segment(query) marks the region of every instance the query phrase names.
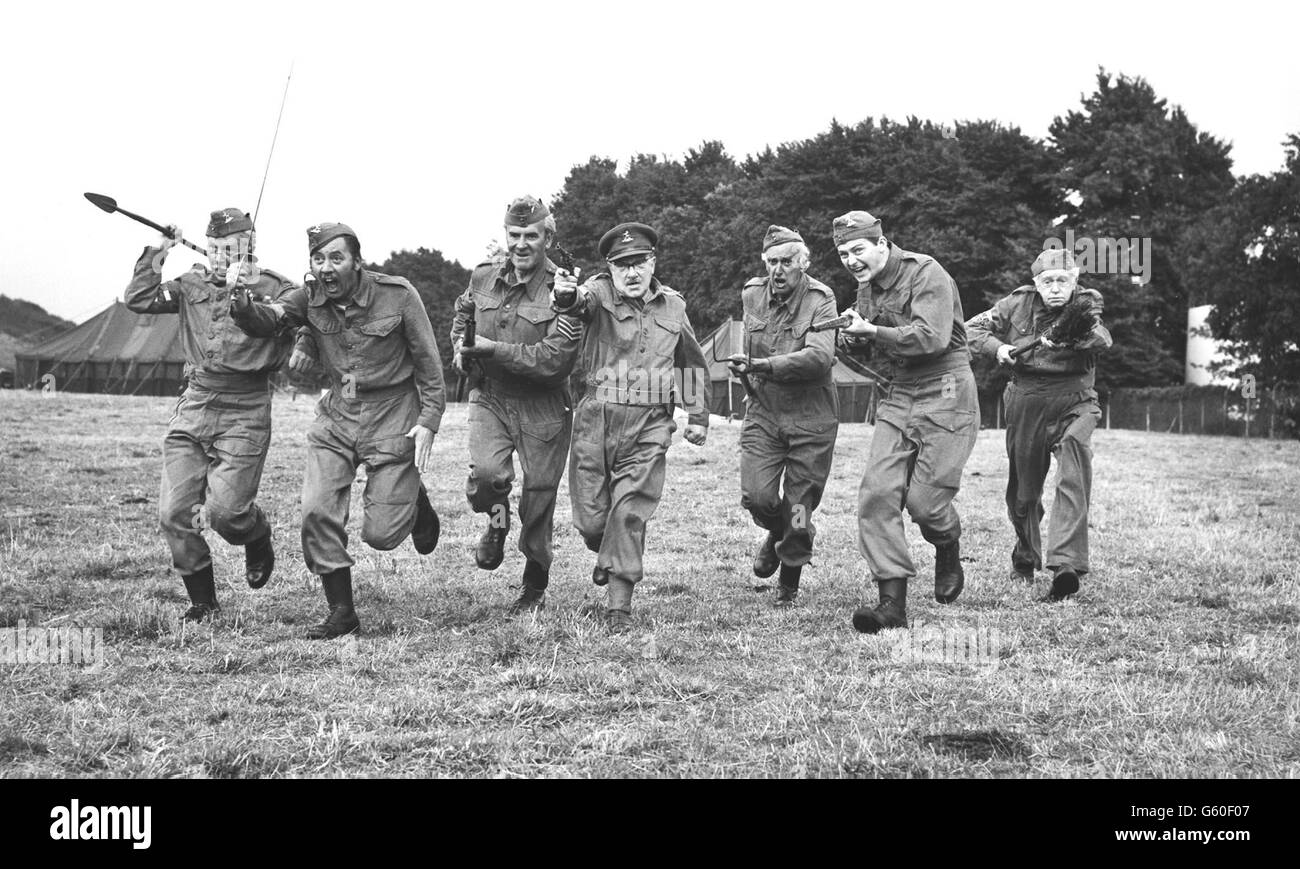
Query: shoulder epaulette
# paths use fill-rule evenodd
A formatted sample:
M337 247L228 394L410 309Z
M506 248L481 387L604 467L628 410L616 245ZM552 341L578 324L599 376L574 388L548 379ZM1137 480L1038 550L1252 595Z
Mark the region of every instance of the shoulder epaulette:
M278 272L271 269L263 268L260 270L261 274L269 276L274 279L284 283L294 283L290 279Z
M813 278L809 278L809 290L816 290L832 298L835 297L834 291L829 286Z
M376 283L406 287L410 289L414 289L413 285L404 277L388 275L376 272L371 272L373 279Z

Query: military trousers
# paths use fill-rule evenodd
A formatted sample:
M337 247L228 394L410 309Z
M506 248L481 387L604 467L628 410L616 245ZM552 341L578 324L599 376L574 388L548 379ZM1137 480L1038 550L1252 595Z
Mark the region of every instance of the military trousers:
M470 465L466 486L467 501L474 512L495 515L507 507L515 476L513 455L517 454L523 479L518 509L520 522L519 551L548 570L552 562L553 524L558 485L566 467L572 426L572 413L564 389L502 392L490 383L472 393L468 414Z
M666 454L676 427L670 408L662 405L623 405L585 396L578 404L575 413L570 468L570 492L574 521L588 548L597 554L597 567L613 577L636 583L642 579L646 528L661 499L665 478Z
M260 539L271 533L267 518L255 501L263 471L271 433L271 395L267 388L254 392L218 392L191 383L180 398L163 441L163 467L159 502L160 530L171 551L174 567L185 576L211 566L210 548L202 535L209 527L232 545L243 545Z
M1057 460L1057 483L1049 525L1049 541L1046 568L1071 567L1081 576L1089 571L1088 516L1092 478L1091 436L1101 417L1096 391L1073 382L1065 391L1045 383L1011 383L1007 385L1004 396L1007 418L1006 447L1010 467L1005 501L1017 540L1012 556L1013 567L1026 574L1044 566L1040 530L1044 510L1041 499L1053 454Z
M964 467L977 439L980 419L974 375L967 363L942 373L917 379L895 378L879 405L866 468L859 489L858 513L859 547L875 580L909 579L917 574L907 546L903 517L904 509L919 527L925 540L936 547L958 541L961 533L960 518L952 502L959 490Z
M792 414L770 413L752 404L748 408L740 438L741 504L752 516L755 523L777 537L775 552L783 565L800 566L810 562L816 530L811 516L820 503L829 474L838 430L838 421L834 415L823 414L807 417Z
M347 552L351 492L358 466L365 465L367 474L363 498L362 540L372 548L385 551L396 548L411 532L415 524L420 476L414 462L415 444L406 434L419 421L420 403L414 384L408 383L350 397L333 388L318 402L316 419L308 432L306 462L302 494L302 542L304 559L310 572L320 575L351 566L354 562Z

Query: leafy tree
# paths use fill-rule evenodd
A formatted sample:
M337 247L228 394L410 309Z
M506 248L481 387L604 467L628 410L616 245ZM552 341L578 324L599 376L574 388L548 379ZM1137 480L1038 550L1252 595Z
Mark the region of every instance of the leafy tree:
M1229 145L1197 130L1180 107L1169 108L1144 79L1120 76L1115 81L1103 68L1097 75L1097 91L1083 100L1082 109L1056 118L1049 128L1051 155L1057 167L1053 177L1064 219L1053 234L1062 239L1069 229L1080 239L1150 239L1150 283L1134 283L1129 275L1086 274L1082 282L1103 292L1116 346L1108 353L1098 379L1108 385L1134 386L1181 382L1186 345L1186 311L1190 298L1206 291L1198 276L1177 253L1185 244L1185 236L1204 212L1222 202L1233 188Z
M1286 381L1300 382L1300 247L1300 133L1287 137L1284 169L1268 176L1256 175L1243 179L1225 204L1210 212L1190 236L1186 254L1205 276L1207 288L1206 300L1215 306L1208 322L1215 338L1226 341L1234 362L1227 369L1234 375L1250 374L1266 386Z
M881 218L887 236L906 249L935 256L957 281L968 318L1029 279L1029 266L1048 238L1063 238L1069 228L1079 237L1146 238L1152 241L1154 282L1140 286L1124 276L1088 275L1083 283L1101 290L1107 299L1107 318L1119 346L1100 369L1101 386L1168 383L1181 377L1187 297L1209 291L1180 250L1197 218L1232 189L1228 146L1196 130L1180 108L1168 109L1143 79L1112 78L1102 70L1096 92L1052 125L1050 146L994 121L963 122L950 129L912 117L900 122L869 119L851 127L835 122L814 138L767 148L738 164L718 142L705 142L680 161L642 153L632 157L621 175L616 160L597 156L571 171L553 205L563 240L588 269L597 266L596 244L603 231L620 222L637 219L661 230L659 275L685 294L695 328L703 334L739 311L739 290L747 277L762 273L758 245L767 226L775 222L801 231L812 250L812 274L834 287L842 308L857 295L828 237L832 217L852 209L866 209ZM981 387L996 388L1005 374L981 372Z
M630 159L627 171L620 176L614 159L595 157L571 170L563 189L551 204L562 243L575 255L586 274L604 267L596 251L599 238L610 228L625 221L639 221L655 227L660 233L658 277L684 294L696 329L704 333L723 318L704 313L720 293L717 274L703 264L707 260L712 263L711 238L706 231L712 211L722 203L713 200L742 177L740 170L719 142L706 142L679 161L641 154Z
M387 260L376 267L376 271L406 278L416 287L431 321L443 362L445 377L450 377L451 350L449 337L454 313L454 300L468 287L470 272L457 261L448 261L438 250L421 247L415 251L399 251L391 253Z

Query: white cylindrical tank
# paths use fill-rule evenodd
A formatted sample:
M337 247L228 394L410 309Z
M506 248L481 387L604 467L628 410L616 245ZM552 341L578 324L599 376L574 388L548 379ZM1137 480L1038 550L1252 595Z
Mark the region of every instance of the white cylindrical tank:
M1207 320L1213 305L1204 305L1189 308L1187 320L1187 338L1185 372L1185 385L1210 385L1213 379L1209 367L1210 363L1216 359L1217 343L1210 336Z

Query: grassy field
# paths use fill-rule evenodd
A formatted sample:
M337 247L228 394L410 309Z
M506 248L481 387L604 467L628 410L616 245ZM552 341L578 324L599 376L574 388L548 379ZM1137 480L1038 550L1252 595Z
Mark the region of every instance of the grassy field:
M358 607L366 633L358 640L319 643L301 637L324 613L324 598L301 564L298 518L304 431L312 418L312 402L277 398L274 437L260 499L276 529L280 566L269 587L253 593L242 582L242 551L212 537L223 614L214 626L179 626L185 595L155 528L161 439L174 400L0 392L0 626L102 627L108 656L103 666L0 665L0 774L8 776L782 776L852 777L1009 776L1300 776L1300 600L1300 443L1103 431L1096 434L1092 574L1075 602L1038 604L1047 576L1033 590L1006 580L1011 534L1002 503L1005 469L1001 431L982 432L960 494L967 589L956 605L941 608L929 594L933 552L908 525L920 576L909 598L914 630L860 637L848 622L854 606L875 598L856 547L854 505L871 427L844 425L819 523L818 556L806 574L799 608L772 609L773 588L748 570L760 533L738 506L738 425L716 420L707 446L673 445L664 500L648 535L647 579L637 590L634 633L612 638L577 612L599 596L589 580L593 559L570 526L567 487L561 490L549 608L536 619L505 620L523 564L512 537L505 564L494 574L476 570L471 549L483 526L464 504L465 410L448 411L427 482L444 523L441 545L421 559L408 542L390 554L355 548ZM974 662L936 650L937 637L976 635L995 653ZM359 484L351 529L359 547Z

